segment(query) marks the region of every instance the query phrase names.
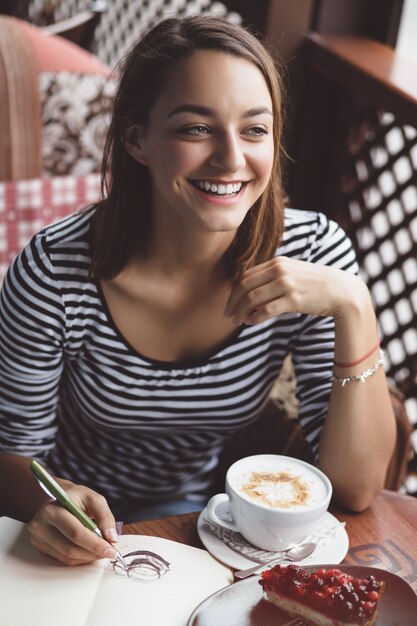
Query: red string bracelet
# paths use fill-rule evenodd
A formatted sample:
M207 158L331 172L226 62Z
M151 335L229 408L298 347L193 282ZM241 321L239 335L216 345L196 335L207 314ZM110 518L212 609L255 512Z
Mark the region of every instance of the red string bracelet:
M340 368L345 368L354 366L361 363L365 360L379 348L380 344L380 340L379 338L375 346L368 352L362 357L360 359L350 362L342 363L334 362L334 366Z

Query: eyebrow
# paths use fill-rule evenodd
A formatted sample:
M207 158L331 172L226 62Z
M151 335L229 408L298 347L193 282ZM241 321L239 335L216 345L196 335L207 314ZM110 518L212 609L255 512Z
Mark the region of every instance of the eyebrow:
M169 113L168 118L180 113L194 113L205 117L214 118L216 117L216 113L214 109L200 105L193 104L189 104L185 103L180 105L176 107ZM257 116L263 114L268 114L274 116L272 112L269 108L262 106L258 107L255 107L248 110L243 114L242 118L249 118Z

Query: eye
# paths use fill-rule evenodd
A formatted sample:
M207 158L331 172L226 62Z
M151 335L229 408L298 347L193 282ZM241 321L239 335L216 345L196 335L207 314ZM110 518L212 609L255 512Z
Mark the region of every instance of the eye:
M256 137L260 137L264 136L268 134L268 130L265 127L261 126L255 126L246 130L245 132L250 135Z
M202 125L192 125L194 126L190 126L180 129L179 133L180 132L182 134L196 136L202 135L209 134L209 130L206 126Z

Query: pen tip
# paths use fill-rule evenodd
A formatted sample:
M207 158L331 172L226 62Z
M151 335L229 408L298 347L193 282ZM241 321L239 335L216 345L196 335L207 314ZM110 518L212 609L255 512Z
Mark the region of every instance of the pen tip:
M116 559L123 564L124 567L127 568L127 564L120 552L117 552L117 554Z

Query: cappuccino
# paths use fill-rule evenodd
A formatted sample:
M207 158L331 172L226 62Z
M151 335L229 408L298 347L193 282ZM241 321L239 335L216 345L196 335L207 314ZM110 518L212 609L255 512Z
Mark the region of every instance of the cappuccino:
M280 455L263 454L243 458L235 462L229 469L226 476L226 492L214 495L208 502L206 512L207 519L216 525L241 534L249 543L263 550L274 551L282 549L293 543L298 543L304 540L315 527L326 512L332 495L332 486L328 478L317 468L303 461Z
M275 463L265 462L255 468L248 467L233 477L232 486L246 498L256 503L276 509L292 509L297 510L313 506L324 500L327 494L326 486L317 473L305 466L290 461L284 463L280 466Z

